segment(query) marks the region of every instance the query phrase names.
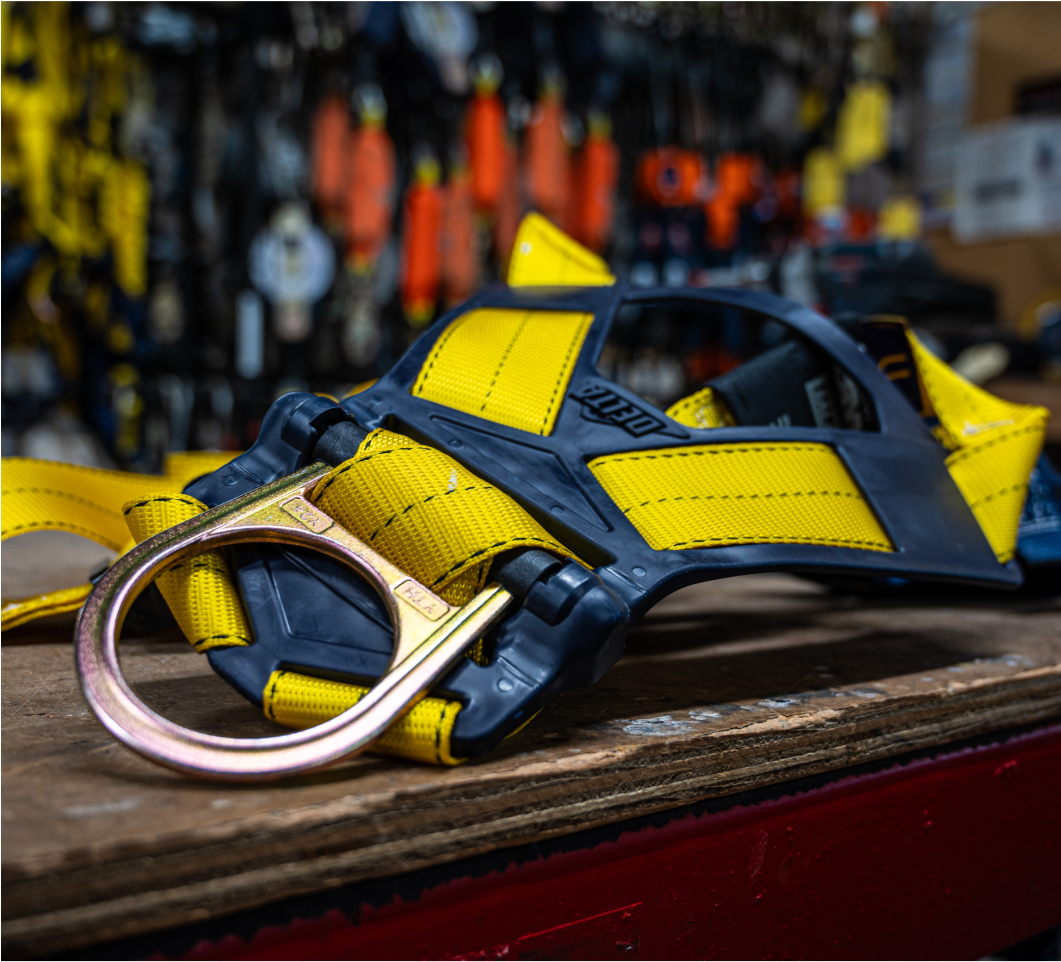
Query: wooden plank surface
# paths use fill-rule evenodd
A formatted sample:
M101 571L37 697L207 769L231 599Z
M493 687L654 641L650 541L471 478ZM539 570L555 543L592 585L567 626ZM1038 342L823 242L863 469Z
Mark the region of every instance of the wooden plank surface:
M364 756L314 776L263 786L227 786L194 781L145 762L116 743L89 714L77 688L67 627L12 633L3 652L3 930L6 952L43 954L187 923L301 893L397 873L752 788L1061 715L1061 611L1057 599L969 593L889 599L847 596L789 576L758 574L685 589L659 605L631 635L624 660L594 687L557 698L527 729L484 757L450 770ZM142 698L176 721L216 733L250 736L278 730L228 688L182 640L171 637L123 644L123 665Z

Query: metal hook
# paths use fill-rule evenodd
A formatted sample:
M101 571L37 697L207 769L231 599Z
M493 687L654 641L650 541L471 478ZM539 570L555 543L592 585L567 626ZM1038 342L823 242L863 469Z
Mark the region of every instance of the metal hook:
M96 585L85 604L75 630L76 658L82 689L97 718L120 741L143 756L175 770L214 780L261 781L311 771L365 750L421 698L502 615L512 596L495 583L460 608L450 605L360 541L309 501L307 495L330 468L319 462L277 482L273 482L156 535L121 557ZM394 626L395 646L387 671L356 705L327 722L303 731L256 740L209 735L177 725L152 710L134 694L124 677L118 660L117 642L125 616L139 592L171 565L211 547L262 541L314 548L354 568L372 584L386 602Z

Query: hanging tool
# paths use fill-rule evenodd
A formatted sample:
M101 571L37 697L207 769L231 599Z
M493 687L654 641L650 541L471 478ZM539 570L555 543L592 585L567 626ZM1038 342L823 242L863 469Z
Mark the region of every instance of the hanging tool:
M603 253L610 240L614 217L615 197L619 175L619 151L611 137L611 122L607 115L597 110L590 115L588 134L576 160L575 188L573 202L573 237L596 254Z
M336 94L324 98L314 113L312 135L312 192L325 226L333 232L342 228L345 189L347 182L348 156L352 146L352 135L349 112L343 97Z
M524 166L530 204L558 226L564 227L569 216L570 202L570 151L564 135L563 77L556 67L545 71L539 98L525 132Z
M376 262L388 242L392 229L395 189L395 161L394 148L385 126L387 111L386 102L378 85L373 83L360 86L355 95L360 123L349 144L349 156L346 177L345 212L345 226L347 242L347 267L365 274Z
M722 155L717 162L714 193L704 206L708 230L708 240L711 246L718 250L732 249L736 245L741 209L746 205L752 204L760 195L763 176L759 159L749 154L730 152Z
M471 176L471 186L476 208L481 213L492 214L498 204L503 184L506 147L506 113L504 104L497 92L504 74L500 60L492 53L478 58L474 68L474 95L468 107L466 139Z
M441 261L441 281L442 297L446 307L450 308L470 297L479 288L479 233L476 228L473 178L461 149L456 149L452 157L444 195L441 235L442 254Z
M444 197L439 185L440 171L438 161L428 148L421 147L414 163L413 181L406 192L404 209L403 264L401 287L401 301L407 319L414 328L424 328L434 315L440 288L442 264L442 230Z

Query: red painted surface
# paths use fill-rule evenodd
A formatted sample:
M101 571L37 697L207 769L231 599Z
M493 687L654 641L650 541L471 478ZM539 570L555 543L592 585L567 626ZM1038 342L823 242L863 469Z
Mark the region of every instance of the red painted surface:
M336 908L321 918L261 929L249 944L233 936L216 943L199 943L187 959L562 959L977 958L1061 922L1061 725L999 744L964 750L868 775L849 777L805 793L636 830L582 851L562 853L480 877L457 879L424 892L417 901L362 908L357 925Z

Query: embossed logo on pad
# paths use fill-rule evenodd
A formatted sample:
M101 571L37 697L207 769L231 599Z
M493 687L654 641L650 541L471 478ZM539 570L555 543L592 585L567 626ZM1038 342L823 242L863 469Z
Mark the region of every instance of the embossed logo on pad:
M397 595L412 605L430 620L435 621L442 617L449 609L448 605L421 585L411 579L407 579L399 584L394 590Z
M570 395L583 405L583 413L588 419L620 427L635 437L658 431L665 427L664 422L641 409L618 395L607 387L597 384L591 384Z
M298 522L315 533L321 533L333 525L332 519L320 512L302 497L298 496L282 504L281 508Z

